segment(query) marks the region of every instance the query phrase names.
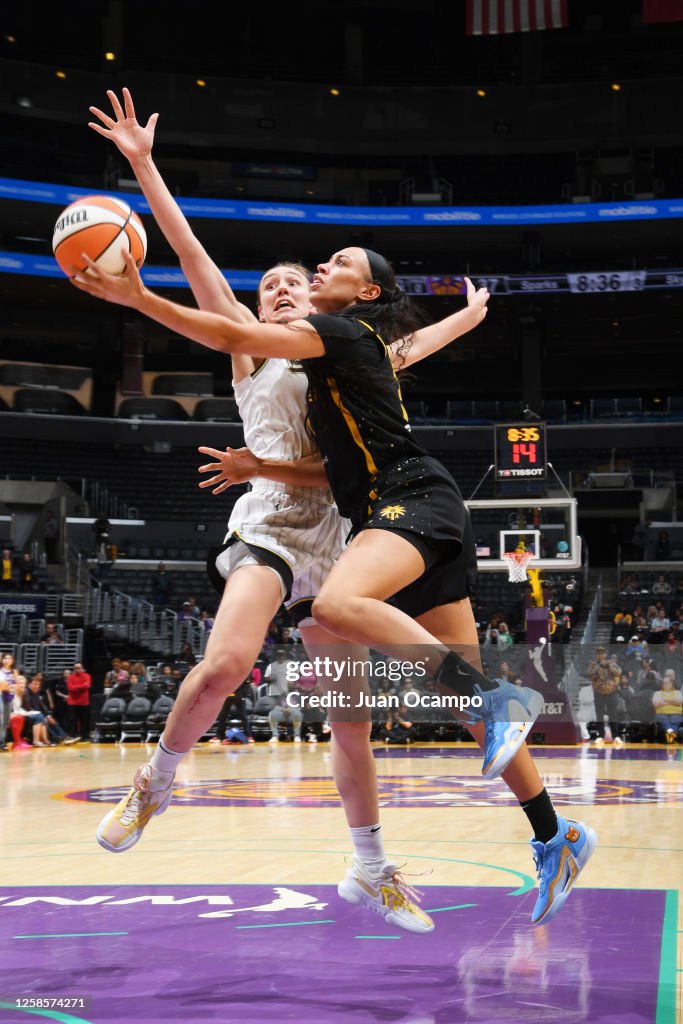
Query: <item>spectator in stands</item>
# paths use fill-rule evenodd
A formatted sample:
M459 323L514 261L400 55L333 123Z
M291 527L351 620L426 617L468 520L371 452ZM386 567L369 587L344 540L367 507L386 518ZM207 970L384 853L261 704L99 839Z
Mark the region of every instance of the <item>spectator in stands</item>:
M292 645L296 644L297 642L292 635L292 629L289 627L281 627L280 632L281 638L280 642L283 644Z
M9 727L18 674L16 669L14 656L10 653L4 653L0 659L0 751L6 751L7 732Z
M196 664L196 657L189 642L183 642L180 648L178 660L188 666L192 666Z
M148 672L146 667L143 662L137 661L139 662L132 663L130 667L130 673L136 675L138 679L138 682L143 683L147 682Z
M632 632L633 620L633 614L622 607L614 616L611 637L612 643L619 634L625 636Z
M303 717L301 710L297 707L288 707L286 697L290 690L290 684L288 680L288 671L289 661L286 650L282 648L277 648L274 659L266 668L264 675L265 680L268 684L268 696L274 701L274 705L269 714L269 721L271 729L271 743L277 743L279 739L279 724L284 721L291 722L293 726L295 742L301 742L300 734Z
M59 634L58 625L54 623L46 623L45 630L45 635L42 639L41 643L46 644L60 644L65 643Z
M116 684L118 680L118 676L121 665L121 660L118 656L111 659L111 667L105 674L103 681L103 688L105 698L109 697L113 688Z
M669 532L666 530L660 530L657 539L655 547L655 560L660 561L668 560L671 555L671 548Z
M651 659L647 658L643 658L641 662L641 668L636 677L637 691L648 690L655 691L659 689L661 682L661 674L654 669Z
M121 672L117 680L109 693L109 698L119 698L128 703L131 699L133 695L132 688L132 677L126 672Z
M52 510L47 509L45 519L43 526L43 537L46 560L47 564L53 564L57 562L57 552L59 532L59 523Z
M43 690L43 681L40 674L35 674L30 681L25 695L32 710L37 711L44 717L50 743L68 745L77 741L69 736L58 722L53 714Z
M154 598L154 606L158 608L170 605L173 592L173 582L172 575L167 570L163 562L159 562L157 569L153 576Z
M671 585L667 580L665 574L660 574L651 589L652 594L660 598L669 597L672 593L673 589Z
M385 722L383 733L383 738L386 742L396 744L407 744L413 739L415 730L413 724L412 717L405 705L401 704L397 709L390 709Z
M192 617L198 618L200 614L200 608L196 598L194 594L189 594L187 601L183 603L190 606Z
M177 613L176 617L179 622L190 620L195 617L192 606L189 600L184 601L181 609Z
M269 624L268 630L263 643L263 649L266 651L280 643L280 631L277 623L274 621Z
M26 690L26 678L18 675L15 687L11 707L10 726L14 750L19 749L27 749L32 746L25 737L25 729L29 724L29 714L24 702L24 698Z
M82 663L77 662L67 680L68 704L70 716L69 731L70 735L84 740L88 740L90 729L90 701L91 677L89 673L84 670Z
M632 595L640 593L641 589L640 585L636 577L631 574L627 574L621 582L619 588L620 595Z
M278 648L275 653L274 660L266 667L263 679L269 683L268 691L268 695L275 698L287 693L288 683L287 685L288 663L287 651L283 648Z
M287 690L277 696L272 692L273 686L272 681L269 690L269 695L276 701L275 705L270 711L268 716L271 733L269 743L274 744L279 743L279 724L291 724L293 728L294 742L298 744L301 740L301 728L303 720L303 714L301 708L297 706L290 706L287 701L287 693L296 689L296 684L285 683Z
M683 723L683 694L676 687L675 672L670 668L663 675L660 689L653 693L652 700L655 711L655 719L659 735L663 737L667 743L674 743Z
M633 634L630 638L629 642L626 647L623 655L624 659L631 659L636 661L640 661L648 656L649 649L647 641L638 634Z
M670 632L667 636L663 652L665 661L668 661L674 658L679 658L681 655L681 645L675 632Z
M649 627L649 634L648 638L651 643L656 644L664 643L670 629L671 624L662 607L658 607L656 615L650 620Z
M498 632L498 646L504 648L512 646L514 644L514 640L507 623L503 621L499 623Z
M19 561L17 568L17 579L20 590L27 592L35 591L38 587L38 583L36 579L36 565L29 552L24 552Z
M210 632L213 627L214 623L214 619L211 615L208 609L205 608L200 611L200 620L202 624L204 629L207 633Z
M618 726L621 720L623 706L618 696L619 685L622 671L620 666L615 658L608 658L607 651L603 646L599 646L596 651L596 657L588 666L587 674L593 688L597 723L599 728L603 730L601 738L605 742L611 742L618 734ZM605 714L608 718L609 725L604 725Z
M94 521L91 528L95 538L95 557L99 559L100 554L104 555L104 561L109 561L109 552L101 550L107 548L111 529L111 524L105 515L101 514Z
M5 547L2 552L1 571L1 582L3 591L12 591L16 589L15 568L11 550Z
M27 719L32 731L33 747L44 747L52 745L49 738L47 720L42 704L39 698L40 680L37 680L37 692L31 692L30 686L26 686L26 676L20 675L17 682L13 712L13 716L19 716Z

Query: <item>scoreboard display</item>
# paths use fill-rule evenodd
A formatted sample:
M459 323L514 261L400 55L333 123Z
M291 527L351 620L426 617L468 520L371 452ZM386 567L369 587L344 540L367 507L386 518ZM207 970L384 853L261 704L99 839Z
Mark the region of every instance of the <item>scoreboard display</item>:
M508 481L516 479L536 479L541 480L546 478L546 424L541 422L531 423L495 424L495 479L499 481Z

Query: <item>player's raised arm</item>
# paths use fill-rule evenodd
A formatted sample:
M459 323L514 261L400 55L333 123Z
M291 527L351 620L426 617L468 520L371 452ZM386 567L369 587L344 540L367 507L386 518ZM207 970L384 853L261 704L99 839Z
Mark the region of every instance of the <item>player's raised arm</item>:
M122 255L126 264L125 272L120 275L105 274L86 254L82 255L87 268L83 273L74 268L74 276L69 280L75 287L95 297L134 309L176 332L217 351L253 356L298 359L315 358L324 355L323 342L313 327L305 321L299 320L289 324L263 324L255 320L248 324L234 322L221 315L176 304L150 291L144 286L133 259L124 249Z
M406 352L401 351L405 344L401 339L389 346L389 353L396 369L405 368L421 360L438 351L454 340L476 327L487 315L487 303L490 296L486 288L476 289L470 279L465 277L468 304L465 308L434 324L429 325L415 332L410 345Z
M123 107L114 90L108 90L107 94L112 106L113 117L93 105L89 109L102 123L90 122L89 127L113 143L128 160L156 221L169 244L176 254L199 307L245 323L256 321L255 315L244 305L239 303L220 270L194 234L190 225L169 190L153 160L152 152L156 125L159 115L154 112L144 126L137 121L134 104L129 90L123 87ZM234 366L237 379L253 371L253 364L244 357L236 357L245 359L245 366Z

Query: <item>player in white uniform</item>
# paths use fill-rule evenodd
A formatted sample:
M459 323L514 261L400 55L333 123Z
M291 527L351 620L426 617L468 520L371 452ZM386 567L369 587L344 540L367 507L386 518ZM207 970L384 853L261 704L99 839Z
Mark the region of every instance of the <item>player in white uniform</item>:
M101 822L96 835L102 847L120 853L136 844L151 816L162 813L170 803L172 782L177 765L214 720L226 696L241 683L253 666L268 625L293 586L292 599L297 605L312 600L340 551L349 529L316 479L309 487L260 481L235 504L228 531L229 546L217 558L216 569L227 582L204 658L187 676L152 759L138 769L132 789ZM146 127L137 124L130 94L124 89L125 114L113 92L108 92L116 119L91 107L105 127L92 122L91 127L113 141L130 162L159 226L178 256L199 306L241 322L254 321L253 313L237 302L225 279L193 234L154 165L151 154L157 115L152 115ZM333 726L332 767L358 857L366 857L383 896L378 907L389 922L412 931L432 931L433 923L417 905L395 866L386 860L378 831L379 813L375 767L365 722L334 722ZM279 359L257 360L241 355L233 357L233 382L249 446L273 459L294 460L313 455L313 446L305 431L306 379L289 361ZM283 323L303 317L311 311L306 269L282 264L265 273L259 289L259 316L268 322ZM488 292L468 287L468 308L416 334L406 358L397 355L398 364L409 365L474 327L485 315ZM304 643L343 643L305 617L300 626ZM361 731L366 741L357 743Z
M229 520L226 541L233 543L217 558L216 569L225 579L244 552L240 544L235 551L235 539L243 542L256 558L264 559L282 573L291 591L286 604L297 624L310 618L310 606L344 546L352 524L339 516L329 489L288 485L257 478L252 484L251 490L237 500ZM304 426L307 383L306 376L297 364L278 359L267 359L252 373L234 384L234 393L243 423L246 446L261 458L277 461L315 457L315 447Z

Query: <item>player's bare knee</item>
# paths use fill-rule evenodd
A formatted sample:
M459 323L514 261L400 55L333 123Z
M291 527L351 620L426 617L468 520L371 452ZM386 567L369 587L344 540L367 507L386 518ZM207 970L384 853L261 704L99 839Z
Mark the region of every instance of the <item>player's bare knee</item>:
M328 597L324 592L315 598L312 607L312 615L318 624L330 632L338 635L343 632L346 625L353 620L353 616L349 614L348 602L331 593Z
M212 653L201 664L203 671L205 684L212 689L229 694L243 682L253 667L255 659L252 652L231 649Z

